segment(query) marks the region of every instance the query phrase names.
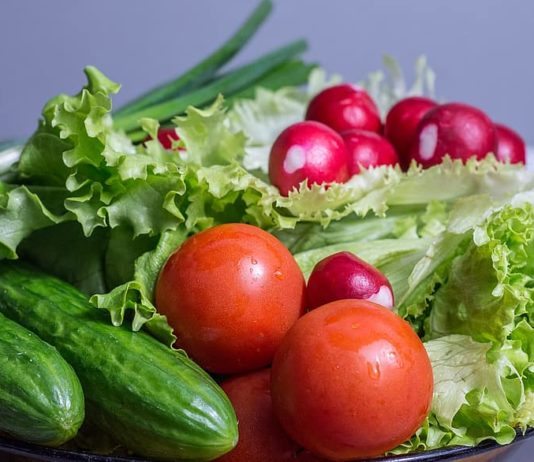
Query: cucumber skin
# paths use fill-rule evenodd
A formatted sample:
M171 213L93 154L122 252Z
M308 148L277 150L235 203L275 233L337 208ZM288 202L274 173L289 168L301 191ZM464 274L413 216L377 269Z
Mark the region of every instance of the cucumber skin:
M84 420L84 398L81 385L73 369L60 355L57 350L26 329L0 314L0 431L26 442L50 446L59 446L75 436Z
M0 312L31 330L57 348L63 357L71 364L78 375L85 394L86 411L92 420L119 442L139 455L165 460L212 460L231 450L237 444L237 420L229 399L211 377L182 353L174 352L144 332L132 332L127 327L112 327L104 313L92 306L81 292L64 282L19 263L1 261L0 266Z

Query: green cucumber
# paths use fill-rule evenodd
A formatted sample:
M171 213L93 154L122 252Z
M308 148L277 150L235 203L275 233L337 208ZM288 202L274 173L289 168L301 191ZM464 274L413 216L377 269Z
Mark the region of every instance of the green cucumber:
M126 327L113 327L103 312L94 308L82 293L67 283L20 263L2 261L0 265L0 312L29 329L54 346L73 367L77 374L84 390L87 414L91 421L127 448L142 456L171 460L212 460L231 450L237 442L237 423L234 411L227 397L211 377L182 353L171 350L144 332L134 333Z
M81 385L73 369L60 355L56 350L33 333L0 314L0 431L26 442L58 447L75 436L84 420L84 399Z

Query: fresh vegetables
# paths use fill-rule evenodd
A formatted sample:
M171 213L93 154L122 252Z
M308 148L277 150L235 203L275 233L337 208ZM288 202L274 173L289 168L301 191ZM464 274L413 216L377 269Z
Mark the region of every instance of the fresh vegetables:
M495 127L497 135L497 150L495 154L498 160L504 162L526 164L526 149L524 140L512 129L502 124L495 124Z
M309 308L314 308L336 300L347 299L359 299L371 301L391 309L394 304L394 297L391 285L385 276L375 268L349 252L339 252L333 254L316 264L309 278L307 286L307 299Z
M308 313L298 321L285 338L275 357L272 368L272 396L275 412L283 428L299 443L321 456L331 460L349 460L376 456L394 448L410 437L422 423L430 410L433 382L431 365L422 342L407 323L387 309L369 302L358 300L340 300L323 306Z
M169 150L175 149L176 143L180 139L174 128L166 128L160 127L157 133L157 139L161 144L164 149ZM152 139L151 137L147 137L146 141Z
M396 103L389 111L385 120L384 133L385 137L391 142L398 154L402 166L405 170L409 167L410 157L410 149L416 135L418 124L426 113L437 105L435 101L429 98L418 96L411 96L403 99Z
M111 117L111 95L119 87L94 68L87 68L88 84L77 96L57 96L46 105L40 126L25 147L19 164L10 171L0 189L0 248L2 257L27 259L78 285L102 311L98 322L125 326L113 330L126 337L126 329L146 330L166 344L180 344L220 305L227 293L242 294L255 285L233 278L237 265L217 275L218 285L209 282L208 272L199 272L197 263L174 267L183 277L182 295L162 309L158 284L165 280L161 270L175 250L186 248L191 240L239 222L256 225L275 234L294 254L301 271L293 265L302 295L304 273L307 277L318 262L338 252L353 252L387 278L397 303L394 309L423 340L432 364L435 385L430 414L406 441L390 440L387 448L396 453L461 444L473 445L490 438L507 444L517 431L533 425L531 272L533 175L514 165L499 163L493 157L451 160L449 156L427 170L412 164L405 173L398 166L370 165L343 182L297 180L284 194L268 180L268 155L277 137L287 128L304 122L307 107L314 96L340 82L317 69L312 72L306 90L294 87L272 90L283 82L296 81L309 73L310 67L293 58L301 47L297 44L219 79L217 72L182 93L180 89ZM214 440L200 432L217 433L219 448L196 447L202 458L216 457L235 443L235 426L228 403L214 384L201 373L194 376L204 384L200 395L224 416L224 425L198 426L178 435L169 429L181 426L196 399L194 379L169 406L177 415L164 429L161 414L144 408L146 419L171 447L179 437L197 441ZM424 62L418 60L415 85L407 87L390 59L391 82L377 72L362 84L383 115L404 96L432 95L433 75ZM230 304L252 314L261 306L267 332L275 324L269 310L273 301L291 296L291 290L265 290L259 303ZM216 354L239 344L238 332L247 341L258 332L248 324L225 320L220 326L227 332ZM346 410L346 395L322 380L325 398L312 404L328 404ZM201 278L205 291L189 300L186 316L173 322L174 308ZM133 388L144 392L148 408L158 407L160 400L143 381L144 372ZM131 347L120 337L129 365L140 358L150 362L144 348ZM156 139L162 130L159 120L179 138L169 151ZM235 239L224 248L224 264L230 263L246 239ZM375 405L388 398L415 411L414 401L383 395L366 400ZM248 364L249 370L267 365L284 332L279 330L270 356ZM113 405L131 377L123 376L109 394ZM202 108L188 108L184 115L169 119L189 101L201 101ZM310 370L332 374L332 364L324 361ZM352 380L368 379L347 366L342 371ZM235 91L227 101L213 94L216 88ZM130 412L116 412L122 424L132 426ZM76 324L83 334L93 326L89 313L87 322ZM156 455L160 443L139 441ZM306 446L318 452L305 433L307 422L301 427ZM266 84L253 95L247 81ZM172 301L174 287L168 282L164 297ZM315 329L314 338L323 338L329 330ZM289 377L297 389L303 380L296 375ZM314 441L332 444L328 433ZM166 364L164 368L185 367L180 361ZM227 355L222 361L234 367L237 361ZM245 261L261 246L246 249ZM27 279L7 282L24 288ZM203 255L202 262L211 264L217 259ZM307 349L307 361L320 360ZM285 392L272 390L275 402ZM103 386L93 379L91 392ZM146 338L146 334L131 334L127 338ZM132 431L145 435L139 423ZM325 307L304 316L295 326ZM193 358L195 345L185 346ZM298 458L314 457L302 450ZM167 391L164 406L172 401ZM36 300L24 292L23 300ZM151 138L140 145L131 142ZM299 304L294 319L303 311ZM44 289L37 294L46 301ZM327 286L316 289L328 294ZM247 354L254 357L254 344ZM272 59L280 63L271 69Z
M465 104L455 103L442 104L430 110L423 117L418 125L416 135L410 149L410 158L426 167L440 163L446 154L455 159L466 161L471 157L482 159L489 153L495 153L497 145L496 132L493 124L487 115L477 108Z
M378 132L381 130L381 124L380 115L375 104L363 88L354 85L342 84L327 88L314 97L309 103L306 114L306 120L314 120L325 124L340 133L351 129L360 129Z
M27 442L51 446L59 446L75 436L84 420L84 395L79 381L71 367L59 354L55 349L27 330L0 314L0 431Z
M297 444L290 439L280 426L273 413L270 387L271 369L266 369L228 379L221 383L222 388L228 396L236 412L239 424L240 439L236 448L218 460L222 462L287 462L300 460L297 455L300 449Z
M353 129L345 132L341 135L344 141L347 149L348 165L350 176L357 174L362 170L360 169L385 165L395 165L399 163L399 159L392 145L383 137L373 132L363 130Z
M228 374L254 370L269 365L284 335L303 313L305 300L305 282L300 270L291 254L277 239L261 229L245 224L227 224L215 227L192 236L172 255L162 269L155 291L156 305L160 313L166 315L178 338L177 344L183 348L204 368L212 372Z
M272 147L269 159L269 177L273 185L277 186L281 194L287 196L289 192L299 187L300 183L305 182L310 186L314 184L321 184L335 182L344 182L349 178L346 149L342 138L330 128L318 122L307 121L292 125L284 130L278 137Z
M125 328L116 328L106 323L102 313L94 309L82 294L66 283L20 264L2 262L0 266L0 312L33 332L57 348L60 354L72 365L83 387L88 418L100 430L139 455L161 459L211 460L233 448L237 442L237 424L234 412L227 398L214 381L182 352L169 349L145 333L133 333Z

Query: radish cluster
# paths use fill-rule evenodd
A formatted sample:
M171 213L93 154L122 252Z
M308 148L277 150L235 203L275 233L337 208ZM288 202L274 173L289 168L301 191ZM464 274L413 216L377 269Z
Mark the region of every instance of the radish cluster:
M440 104L428 98L420 97L408 97L401 100L390 109L383 124L377 106L364 89L354 85L342 84L325 89L313 98L307 108L306 119L285 129L272 146L269 163L269 176L272 184L278 187L282 195L288 195L291 190L296 190L303 181L308 185L345 182L364 168L399 164L405 171L413 161L425 168L441 163L445 155L465 162L470 158L482 159L492 152L499 161L506 163L525 163L525 143L517 133L508 127L494 123L483 111L470 105L459 103Z

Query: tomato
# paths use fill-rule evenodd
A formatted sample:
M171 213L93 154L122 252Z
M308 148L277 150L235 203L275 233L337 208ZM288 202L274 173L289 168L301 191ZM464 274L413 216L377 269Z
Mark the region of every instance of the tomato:
M270 369L263 370L234 378L222 382L221 386L228 396L236 412L239 424L239 442L235 449L218 460L222 462L270 462L275 461L280 462L295 461L299 447L283 431L273 414L270 387Z
M225 224L208 229L191 237L171 256L162 269L156 288L156 304L159 312L166 315L177 336L177 346L183 349L204 368L214 373L229 374L255 370L269 365L284 335L304 311L305 287L304 277L292 255L274 236L254 226L243 224Z
M347 460L377 456L409 439L421 424L430 410L433 387L432 368L424 346L409 324L388 309L367 301L353 299L335 301L311 311L299 319L284 339L275 357L272 367L272 397L275 414L286 432L298 443L319 456L334 460Z

